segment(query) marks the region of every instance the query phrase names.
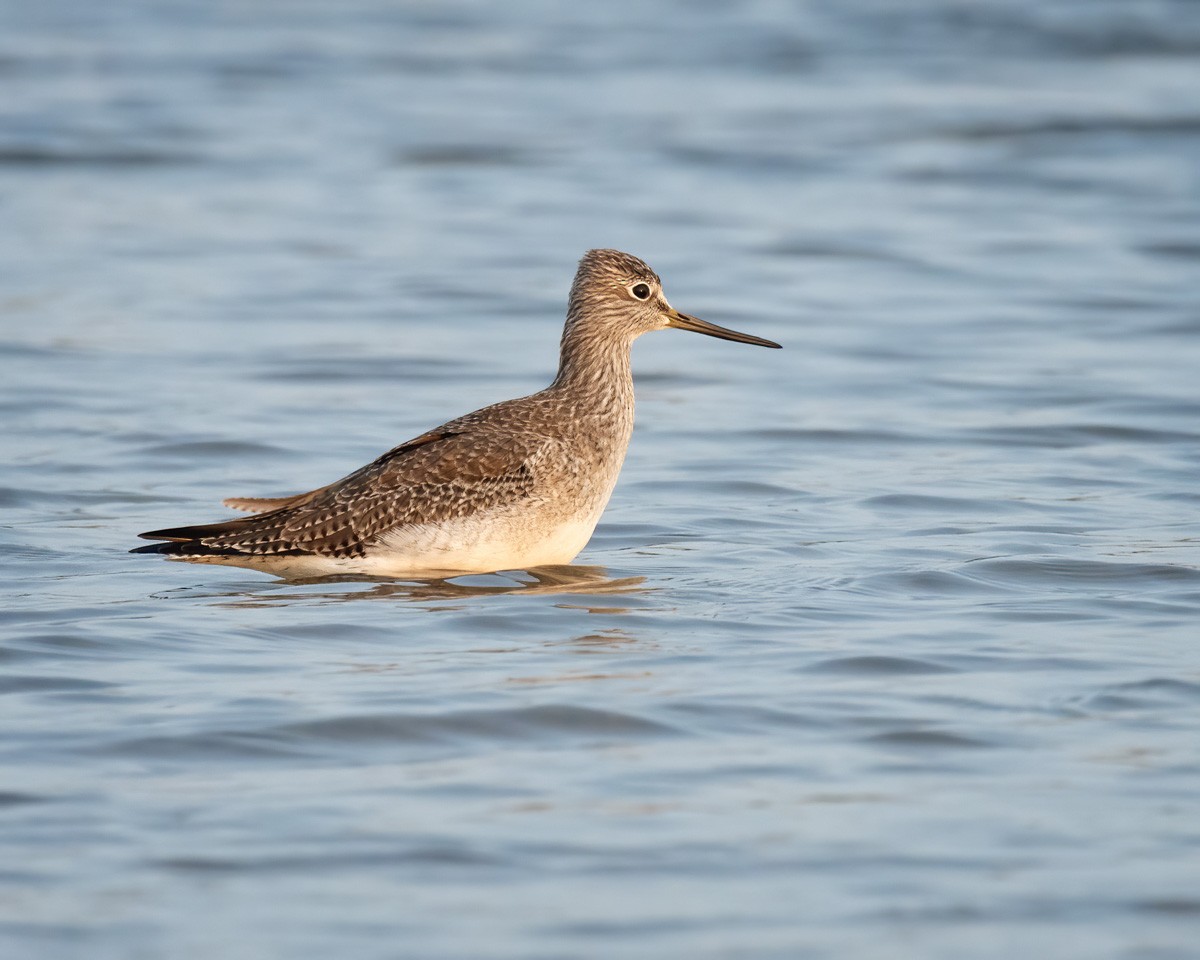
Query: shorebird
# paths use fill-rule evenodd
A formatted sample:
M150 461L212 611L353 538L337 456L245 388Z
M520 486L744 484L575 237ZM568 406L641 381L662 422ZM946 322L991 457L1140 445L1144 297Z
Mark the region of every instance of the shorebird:
M631 344L641 334L670 327L775 349L781 345L679 313L664 297L660 277L641 259L613 249L597 249L584 254L571 287L557 376L547 388L531 395L494 404L448 422L398 446L333 484L293 496L225 499L224 504L256 516L140 533L141 538L162 541L130 552L161 554L177 560L248 567L288 579L342 574L428 578L571 563L588 542L616 484L633 429L634 393L630 362Z

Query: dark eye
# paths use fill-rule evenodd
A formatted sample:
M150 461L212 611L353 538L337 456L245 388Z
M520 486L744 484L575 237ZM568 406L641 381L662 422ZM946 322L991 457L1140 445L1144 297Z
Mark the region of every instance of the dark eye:
M638 283L630 288L631 294L636 298L643 301L648 299L651 293L651 289L649 285L645 283Z

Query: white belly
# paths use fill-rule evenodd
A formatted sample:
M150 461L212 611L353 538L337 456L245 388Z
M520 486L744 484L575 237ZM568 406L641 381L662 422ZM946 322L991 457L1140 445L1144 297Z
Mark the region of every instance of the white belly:
M485 522L477 517L403 528L387 535L363 557L347 558L308 556L177 557L173 559L251 568L285 578L306 578L348 574L387 577L408 577L427 578L564 564L570 563L588 542L600 515L578 518L551 525L538 525L507 518L493 518Z
M367 555L356 562L364 572L382 576L417 575L421 573L486 572L570 563L589 541L599 518L599 511L593 516L569 519L552 525L540 525L518 518L468 518L405 528L389 533Z

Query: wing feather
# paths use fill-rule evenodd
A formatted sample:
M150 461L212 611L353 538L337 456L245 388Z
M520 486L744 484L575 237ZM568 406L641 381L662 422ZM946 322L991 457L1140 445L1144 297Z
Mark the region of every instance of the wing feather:
M361 557L369 546L390 530L411 524L440 522L532 496L535 487L537 455L547 441L535 435L441 428L401 445L332 485L292 498L277 498L285 504L248 518L142 534L149 539L195 540L207 547L261 556L302 553L336 557Z
M252 513L264 513L284 508L296 506L319 493L320 489L297 495L278 497L234 497L226 498L221 502L227 507Z

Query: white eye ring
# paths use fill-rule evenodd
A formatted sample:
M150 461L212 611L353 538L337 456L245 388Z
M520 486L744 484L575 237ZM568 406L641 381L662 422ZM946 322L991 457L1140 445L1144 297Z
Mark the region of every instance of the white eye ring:
M643 281L632 284L628 289L631 295L636 299L642 301L648 300L651 296L652 290L649 284Z

